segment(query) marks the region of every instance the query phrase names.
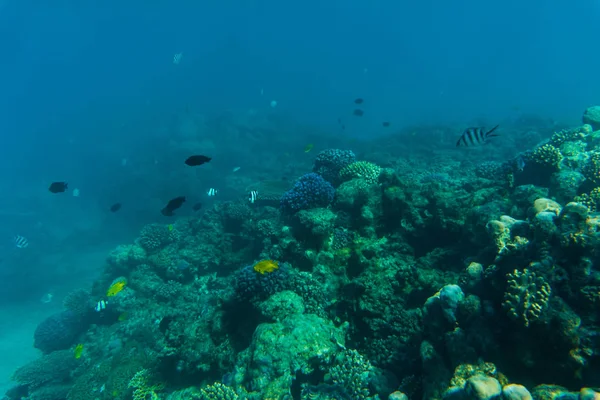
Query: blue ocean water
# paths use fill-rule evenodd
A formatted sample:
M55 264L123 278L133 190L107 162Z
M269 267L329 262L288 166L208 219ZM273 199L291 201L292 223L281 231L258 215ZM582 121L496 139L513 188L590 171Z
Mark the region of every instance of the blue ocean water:
M117 245L133 241L144 224L167 221L158 211L171 198L182 194L210 205L215 200L203 196L210 187L220 188L225 200L245 192L230 176L233 168L241 165L240 174L262 161L272 165L294 145L305 163L302 147L318 141L320 131L331 135L319 150L337 138L369 140L390 133L380 124L391 120L393 130L422 125L508 124L530 116L558 125L579 124L584 108L600 103L600 54L597 49L600 3L590 0L549 2L540 0L491 2L426 0L418 2L380 0L365 2L350 0L288 2L267 0L177 1L58 0L53 2L0 0L0 185L0 305L25 312L13 314L3 331L18 330L32 319L56 310L67 291L88 285L101 272L106 254ZM252 121L271 121L273 129L258 146L218 142L218 134L208 129L200 130L201 121L218 121L217 117L252 126ZM208 148L214 160L207 172L180 171L186 155ZM58 196L47 192L52 181L68 181L70 190ZM353 116L355 98L365 98L363 118ZM439 138L426 135L414 139L413 145L426 147ZM25 250L14 247L13 236L22 235L31 243ZM120 213L109 213L108 208L117 201L124 204ZM267 167L257 173L264 179L275 173ZM23 360L17 360L6 367L5 375ZM39 301L50 293L56 299L49 303ZM296 163L292 156L279 162ZM81 195L71 195L76 187ZM181 53L180 63L173 61Z

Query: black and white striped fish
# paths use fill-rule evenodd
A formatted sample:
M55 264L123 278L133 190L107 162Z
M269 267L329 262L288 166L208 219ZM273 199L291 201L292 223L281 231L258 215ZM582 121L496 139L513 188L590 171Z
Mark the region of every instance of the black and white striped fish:
M28 241L25 237L18 235L17 234L14 238L14 243L17 248L23 249L28 247L29 246L29 242Z
M108 305L108 301L102 300L101 300L96 304L95 309L96 312L100 312L106 309L107 305Z
M216 195L218 191L216 190L218 189L211 188L207 191L207 195L210 197L212 197Z
M499 125L496 125L495 127L488 131L483 127L471 127L466 129L456 143L456 147L462 146L467 147L473 146L480 145L487 143L490 137L495 137L500 136L492 133L497 129Z
M258 191L252 190L254 191L250 191L249 196L249 200L251 204L254 204L256 200L258 195Z

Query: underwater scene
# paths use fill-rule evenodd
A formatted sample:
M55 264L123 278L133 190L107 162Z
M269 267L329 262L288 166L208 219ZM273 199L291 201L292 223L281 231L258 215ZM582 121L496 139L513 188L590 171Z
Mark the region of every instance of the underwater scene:
M594 0L525 2L346 0L289 2L269 0L173 1L0 0L0 185L0 399L5 400L600 400L600 3Z

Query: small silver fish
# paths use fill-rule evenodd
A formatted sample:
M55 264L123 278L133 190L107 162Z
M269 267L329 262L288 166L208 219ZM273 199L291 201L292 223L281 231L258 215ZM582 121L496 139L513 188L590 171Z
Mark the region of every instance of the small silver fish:
M28 247L29 246L29 242L28 241L25 237L18 235L17 234L14 238L14 243L17 248L23 249Z
M240 167L236 167L234 168L233 168L232 172L236 172L240 170L242 168Z
M211 188L207 191L207 195L210 197L215 196L217 193L218 192L217 189Z

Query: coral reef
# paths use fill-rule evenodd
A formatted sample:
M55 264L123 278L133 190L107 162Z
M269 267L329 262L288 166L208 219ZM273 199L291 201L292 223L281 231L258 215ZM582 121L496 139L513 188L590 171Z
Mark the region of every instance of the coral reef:
M170 225L152 224L143 227L136 242L120 246L109 254L103 273L89 290L75 291L65 299L65 310L41 322L34 334L35 344L45 355L15 371L15 387L6 394L8 400L198 399L592 399L600 396L596 383L600 382L600 217L600 143L590 125L549 132L527 128L523 135L531 149L520 149L517 158L501 149L459 160L440 151L434 164L428 151L416 152L410 160L392 156L412 135L376 141L357 156L350 150L329 149L317 154L312 171L294 182L238 178L240 187L260 192L254 203L247 199L219 200L202 210L202 215L179 218ZM451 144L450 130L438 127L429 132ZM299 168L290 167L296 177L310 169L310 159ZM101 299L109 302L104 311L92 311ZM586 114L585 121L595 125L594 110ZM82 345L80 358L74 357L73 345Z

